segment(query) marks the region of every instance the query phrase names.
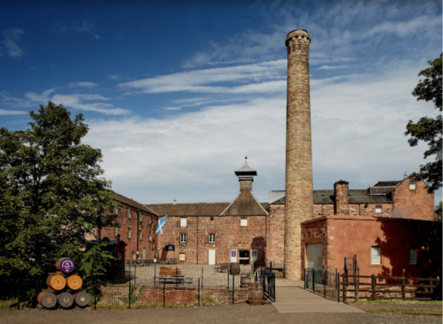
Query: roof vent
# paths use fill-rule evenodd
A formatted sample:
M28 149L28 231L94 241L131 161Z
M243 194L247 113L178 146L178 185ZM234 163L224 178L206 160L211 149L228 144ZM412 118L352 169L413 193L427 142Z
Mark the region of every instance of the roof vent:
M176 198L174 198L173 201L173 205L176 205Z

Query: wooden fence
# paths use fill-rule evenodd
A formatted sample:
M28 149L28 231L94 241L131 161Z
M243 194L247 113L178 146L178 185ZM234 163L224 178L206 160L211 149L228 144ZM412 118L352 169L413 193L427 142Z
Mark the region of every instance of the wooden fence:
M439 285L441 279L429 278L409 278L405 277L371 276L349 275L345 274L339 275L343 280L339 283L343 286L342 293L342 298L343 302L347 302L350 298L357 302L359 299L374 300L392 300L396 299L407 300L431 300L434 293L434 289ZM355 279L350 281L351 277Z

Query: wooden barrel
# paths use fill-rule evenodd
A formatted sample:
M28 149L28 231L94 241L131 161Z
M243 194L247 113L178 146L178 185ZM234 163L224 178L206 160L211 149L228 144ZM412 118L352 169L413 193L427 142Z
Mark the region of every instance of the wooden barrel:
M57 294L57 299L60 306L64 308L69 308L73 305L74 301L74 300L73 296L69 293L68 292L64 292L58 295Z
M81 288L82 286L82 280L80 276L76 275L72 275L67 278L67 284L69 288L73 290L77 290Z
M263 285L260 283L249 283L248 300L249 304L252 305L263 305Z
M80 291L73 295L74 300L75 304L81 307L84 307L88 305L89 301L89 295L84 291Z
M69 258L63 257L65 258L59 258L56 262L55 266L57 270L61 271L67 274L71 273L74 269L75 267L75 263Z
M42 305L45 308L49 309L54 307L57 303L57 299L55 295L52 292L48 291L43 291L38 295L37 300L38 304Z
M66 279L62 276L57 274L53 274L48 277L46 282L48 286L49 287L57 291L64 289L66 285Z
M240 274L240 265L237 263L231 263L230 266L230 274L232 275L236 275Z

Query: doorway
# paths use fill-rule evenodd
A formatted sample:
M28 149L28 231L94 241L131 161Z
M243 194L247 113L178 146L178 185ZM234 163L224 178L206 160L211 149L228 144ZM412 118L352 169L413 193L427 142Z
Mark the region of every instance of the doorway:
M216 263L216 250L209 250L209 260L208 264L211 265L215 265Z

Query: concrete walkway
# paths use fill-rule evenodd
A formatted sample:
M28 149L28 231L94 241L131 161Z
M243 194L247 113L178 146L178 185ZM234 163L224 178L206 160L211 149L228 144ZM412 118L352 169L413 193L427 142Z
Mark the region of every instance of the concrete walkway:
M281 313L320 313L318 312L335 313L356 312L365 313L362 310L348 305L327 299L298 287L288 287L276 286L276 302L271 304Z

